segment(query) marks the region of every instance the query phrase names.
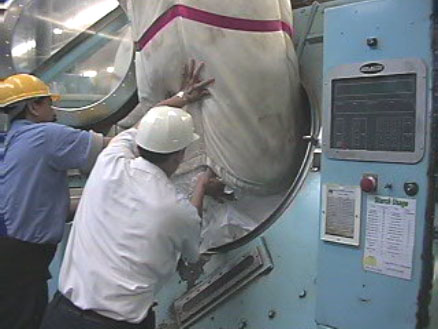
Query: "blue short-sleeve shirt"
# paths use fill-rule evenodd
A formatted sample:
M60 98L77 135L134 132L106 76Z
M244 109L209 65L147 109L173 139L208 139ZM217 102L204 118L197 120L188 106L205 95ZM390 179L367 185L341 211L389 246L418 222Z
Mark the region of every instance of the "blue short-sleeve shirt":
M62 238L65 222L69 209L69 194L67 176L67 169L82 168L87 165L92 142L92 133L75 129L55 123L35 123L25 120L15 120L6 136L3 144L0 148L0 236L6 236L34 243L58 243Z

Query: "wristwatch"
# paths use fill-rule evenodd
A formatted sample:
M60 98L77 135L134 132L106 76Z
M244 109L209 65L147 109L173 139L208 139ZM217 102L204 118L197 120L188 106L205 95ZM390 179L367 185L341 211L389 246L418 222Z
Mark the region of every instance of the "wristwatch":
M174 96L184 99L185 93L184 91L180 91Z

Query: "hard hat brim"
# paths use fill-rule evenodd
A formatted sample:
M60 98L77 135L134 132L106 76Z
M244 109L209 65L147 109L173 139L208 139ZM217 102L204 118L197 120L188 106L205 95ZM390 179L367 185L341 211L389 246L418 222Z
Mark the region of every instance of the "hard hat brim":
M57 102L61 100L61 95L59 94L51 94L50 93L49 98L50 96L53 102Z
M57 102L62 99L60 94L55 94L49 93L51 94L40 94L42 95L37 94L33 95L29 95L28 97L20 98L22 99L13 100L9 102L2 104L0 104L0 108L5 107L7 107L16 103L18 103L24 101L30 100L34 98L45 97L50 97L53 102Z

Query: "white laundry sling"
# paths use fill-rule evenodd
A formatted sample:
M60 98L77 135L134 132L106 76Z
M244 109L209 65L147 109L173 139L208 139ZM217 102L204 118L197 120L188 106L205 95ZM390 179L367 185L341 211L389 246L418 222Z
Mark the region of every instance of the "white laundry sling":
M137 44L136 69L140 104L120 125L128 127L138 121L147 110L160 101L178 92L181 86L183 67L192 58L206 63L202 76L203 80L214 76L216 82L209 89L212 95L200 103L187 106L186 110L193 115L197 132L202 138L187 150L186 158L177 175L186 175L191 172L196 173L202 166L209 165L224 181L231 188L256 197L274 195L283 191L291 182L301 160L297 158L296 151L298 146L300 117L300 85L297 59L293 45L292 10L289 0L223 0L219 1L197 0L128 0L126 4L128 15L132 23L133 37ZM246 231L250 229L246 224L241 226Z

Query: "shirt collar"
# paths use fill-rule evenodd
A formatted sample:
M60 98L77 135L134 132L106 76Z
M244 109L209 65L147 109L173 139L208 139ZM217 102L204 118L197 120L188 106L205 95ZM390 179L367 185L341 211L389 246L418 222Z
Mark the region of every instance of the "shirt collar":
M17 119L19 120L15 120L12 122L10 130L15 130L21 127L28 125L34 124L35 123L29 120L23 119Z
M6 144L8 144L10 140L18 130L22 127L30 125L35 124L34 122L24 119L19 119L13 121L10 128L7 133L6 140Z
M133 161L132 166L135 168L149 173L155 176L168 180L168 178L166 174L162 169L150 162L141 157L138 157Z

